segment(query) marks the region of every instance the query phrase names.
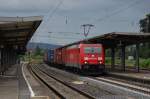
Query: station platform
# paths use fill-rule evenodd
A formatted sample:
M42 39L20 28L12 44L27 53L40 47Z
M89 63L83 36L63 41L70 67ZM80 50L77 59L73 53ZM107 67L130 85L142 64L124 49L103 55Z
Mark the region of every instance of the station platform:
M145 82L150 83L150 71L148 72L149 71L145 72L137 72L127 71L123 72L119 71L110 71L109 70L108 75L115 76L121 78L128 79L136 81Z
M27 64L26 63L22 63L20 64L14 65L5 72L4 75L0 75L0 99L51 99L48 97L53 95L49 94L49 90L47 87L47 89L31 75L27 68ZM50 98L54 99L53 97ZM32 94L31 92L32 89Z
M4 74L5 75L0 75L0 99L30 99L30 94L27 86L22 75L21 69L21 65L19 64L15 64L17 65L10 66L12 67L8 69Z
M5 78L7 77L0 77L0 99L18 99L18 95L19 97L18 92L18 82L17 78L13 77L14 78L10 77Z
M18 84L17 69L15 64L14 67L13 65L10 69L9 67L9 70L5 72L5 75L0 75L0 99L18 99L19 94L17 93L19 93L18 91L19 87L18 86L19 82Z

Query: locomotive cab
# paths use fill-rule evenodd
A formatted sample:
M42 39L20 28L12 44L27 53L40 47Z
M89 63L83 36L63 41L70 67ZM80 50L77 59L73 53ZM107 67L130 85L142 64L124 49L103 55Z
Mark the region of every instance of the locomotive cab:
M100 44L82 44L80 47L81 61L81 67L82 69L95 70L104 69L104 61L105 63L104 58L105 58L104 55L104 49L102 45Z

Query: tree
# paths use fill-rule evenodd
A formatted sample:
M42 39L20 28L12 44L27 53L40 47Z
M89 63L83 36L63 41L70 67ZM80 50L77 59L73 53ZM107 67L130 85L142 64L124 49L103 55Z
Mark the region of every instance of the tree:
M42 51L39 46L36 46L35 53L34 55L41 55L42 53Z
M147 33L146 27L147 23L145 22L148 20L144 19L141 19L139 23L140 23L140 31L145 33L146 31Z
M140 27L140 31L144 33L150 33L150 14L148 14L147 13L146 18L142 19L139 21ZM145 43L141 46L139 47L141 47L140 52L140 56L144 58L149 58L150 54L150 43ZM143 50L144 50L144 51L143 52Z
M150 14L148 14L147 13L146 18L142 19L139 21L140 27L141 28L140 31L144 33L150 33Z

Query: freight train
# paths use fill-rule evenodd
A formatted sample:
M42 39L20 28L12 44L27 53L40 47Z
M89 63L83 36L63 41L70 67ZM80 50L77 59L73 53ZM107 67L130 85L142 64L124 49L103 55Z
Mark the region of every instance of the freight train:
M54 64L58 66L64 67L71 68L82 71L98 71L103 72L105 68L105 52L104 48L102 44L86 44L78 43L80 44L75 44L62 47L51 50L46 51L44 57L44 61L47 63Z
M48 49L50 50L46 50L44 53L44 57L43 61L48 64L53 64L54 62L54 49Z

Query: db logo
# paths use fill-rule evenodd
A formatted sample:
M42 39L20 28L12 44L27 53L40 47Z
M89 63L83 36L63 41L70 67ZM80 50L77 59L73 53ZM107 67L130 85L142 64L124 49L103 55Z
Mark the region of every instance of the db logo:
M92 57L95 57L95 55L92 55Z

